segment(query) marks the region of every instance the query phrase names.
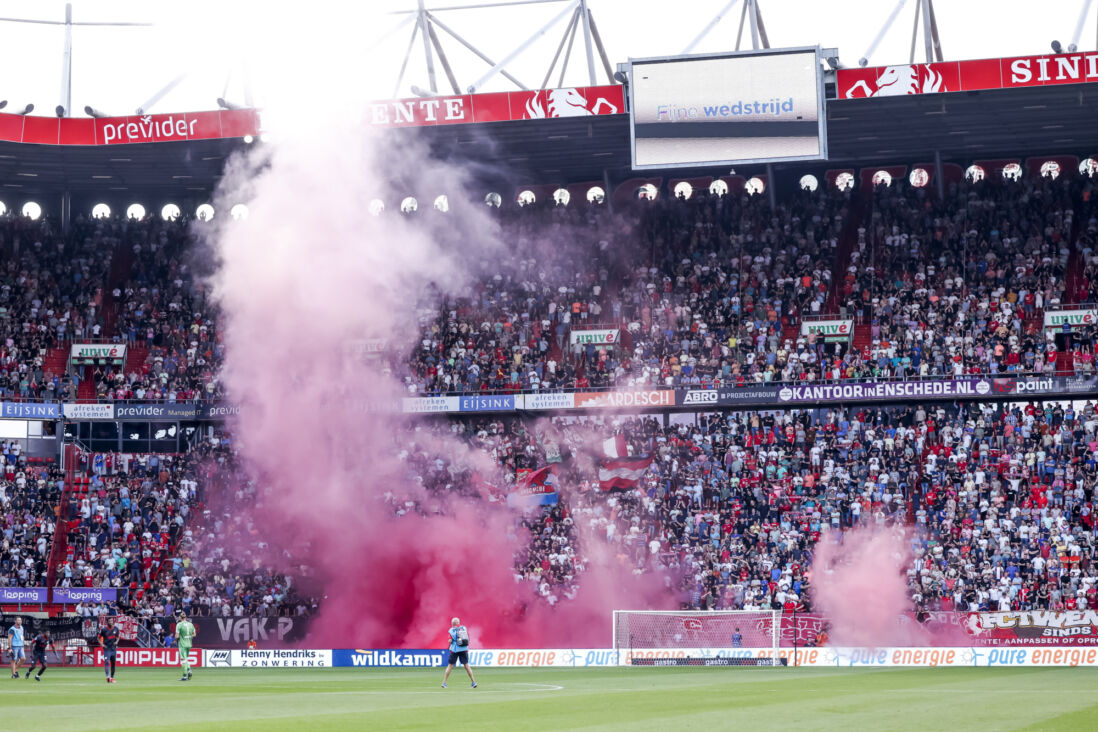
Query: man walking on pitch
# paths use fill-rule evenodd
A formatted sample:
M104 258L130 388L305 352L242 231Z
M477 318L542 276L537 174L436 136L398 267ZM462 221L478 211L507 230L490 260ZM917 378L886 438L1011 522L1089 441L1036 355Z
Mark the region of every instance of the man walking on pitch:
M183 674L180 681L188 681L193 676L189 662L189 656L196 631L195 627L188 619L185 612L181 611L177 614L176 633L179 657Z
M43 630L32 639L32 663L27 672L25 678L29 679L35 668L41 666L35 675L36 681L41 681L41 676L47 668L46 654L50 641L50 634L48 630Z
M119 633L114 624L114 616L108 616L107 621L107 626L101 629L98 635L98 639L102 649L104 669L107 679L107 683L116 683L114 676L116 671L117 651L117 644L119 637Z
M442 688L447 688L447 680L456 662L460 661L464 667L471 682L471 688L478 688L468 660L469 638L467 629L460 622L460 618L454 617L451 622L451 627L448 632L450 640L448 665L444 673Z
M25 660L24 637L24 629L22 625L22 617L15 617L13 626L9 628L7 632L12 660L11 663L12 678L19 678L18 668L21 667Z

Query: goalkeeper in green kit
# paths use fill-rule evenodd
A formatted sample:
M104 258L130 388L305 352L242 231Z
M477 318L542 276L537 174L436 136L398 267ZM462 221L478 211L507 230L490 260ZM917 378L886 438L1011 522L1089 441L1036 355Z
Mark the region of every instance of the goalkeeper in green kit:
M180 681L188 681L193 675L188 660L196 630L194 625L188 620L186 614L181 611L177 614L176 633L180 663L183 674Z

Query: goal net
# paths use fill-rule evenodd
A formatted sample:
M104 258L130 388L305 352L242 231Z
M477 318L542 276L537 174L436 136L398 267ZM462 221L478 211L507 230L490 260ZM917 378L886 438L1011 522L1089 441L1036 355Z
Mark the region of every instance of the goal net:
M631 665L778 665L780 656L781 611L613 611L613 640L620 664ZM714 659L733 659L727 662L715 662Z

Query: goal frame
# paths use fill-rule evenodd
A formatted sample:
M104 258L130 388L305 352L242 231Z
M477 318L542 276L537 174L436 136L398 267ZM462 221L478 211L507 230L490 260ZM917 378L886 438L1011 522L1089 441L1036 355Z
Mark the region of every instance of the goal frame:
M712 610L708 611L690 610L675 611L671 610L613 610L611 622L611 646L619 660L619 664L624 664L622 652L630 653L636 648L631 642L633 634L629 632L627 638L619 638L619 618L626 616L658 616L676 618L740 618L754 622L763 619L769 618L770 628L770 641L768 646L759 645L745 646L733 649L739 651L751 649L767 649L775 666L780 664L781 623L783 614L782 610ZM716 651L733 651L730 637L728 643L723 645L710 645L706 647ZM658 650L682 650L672 648ZM647 647L654 650L654 646Z

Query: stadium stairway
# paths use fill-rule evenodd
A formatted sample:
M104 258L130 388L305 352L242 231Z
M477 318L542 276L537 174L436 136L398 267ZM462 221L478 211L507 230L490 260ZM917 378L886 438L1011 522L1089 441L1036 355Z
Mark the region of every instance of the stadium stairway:
M789 341L795 344L798 337L800 337L800 324L788 324L783 325L781 338L784 341Z
M832 280L823 313L839 313L840 290L843 285L846 270L849 265L852 253L858 242L858 229L864 227L868 229L868 222L872 212L873 188L864 184L850 199L836 250L835 259L832 271Z
M852 342L852 351L859 354L864 348L871 346L872 340L871 330L872 326L869 324L855 324Z
M112 294L114 289L122 287L129 278L135 259L135 255L131 246L122 240L115 249L112 256L110 268L108 272L107 280L104 284L102 300L103 310L103 332L108 338L116 335L119 313L119 304Z
M132 343L127 348L127 352L124 367L124 374L138 373L141 371L148 357L150 350L144 341Z
M67 344L60 347L49 349L48 350L43 360L43 373L48 377L57 376L59 377L64 375L67 369L69 354L70 350Z
M1074 353L1070 351L1057 350L1056 355L1056 373L1062 375L1070 375L1074 374Z
M1064 277L1065 291L1064 300L1065 304L1075 304L1085 301L1087 294L1089 290L1085 275L1085 260L1078 244L1082 229L1082 222L1084 215L1082 202L1077 198L1073 201L1074 208L1070 238L1070 254L1066 264Z
M81 402L96 401L96 387L94 375L94 368L87 364L83 369L77 391L77 400Z
M1085 265L1084 258L1078 248L1073 243L1065 271L1065 295L1064 300L1065 304L1076 304L1082 302L1086 295L1088 289L1085 274Z
M72 525L70 521L72 516L71 503L78 480L83 491L87 492L88 479L81 469L82 450L72 444L66 444L64 448L64 478L62 491L57 510L54 536L47 563L47 587L55 587L58 568L67 556L68 546L67 536Z

